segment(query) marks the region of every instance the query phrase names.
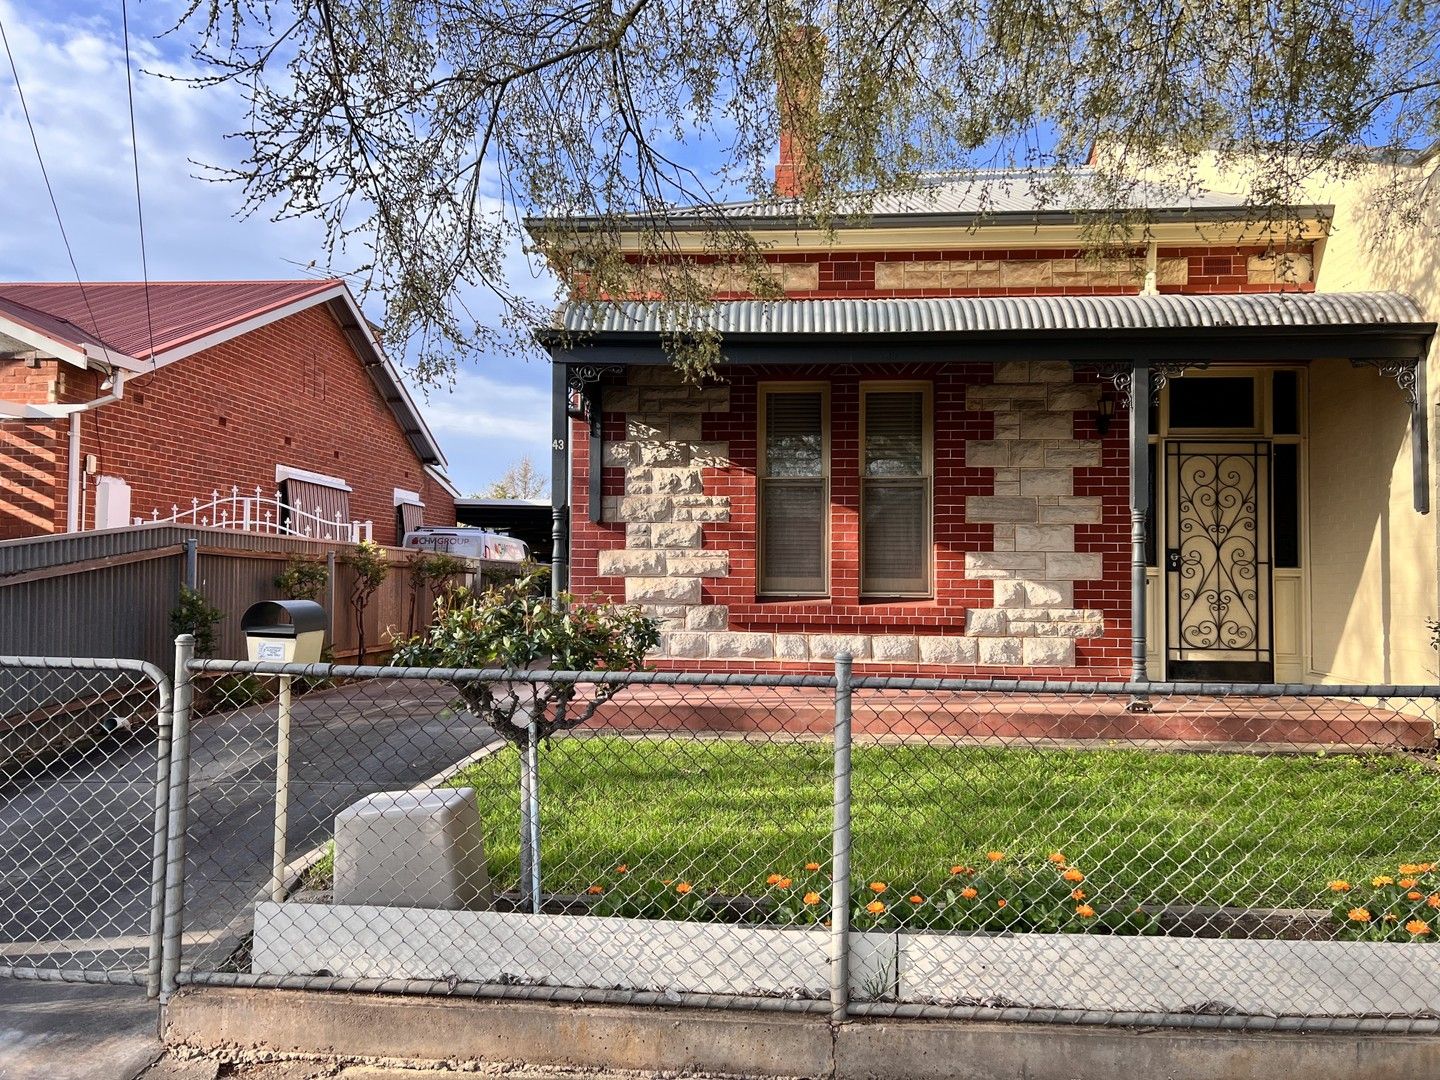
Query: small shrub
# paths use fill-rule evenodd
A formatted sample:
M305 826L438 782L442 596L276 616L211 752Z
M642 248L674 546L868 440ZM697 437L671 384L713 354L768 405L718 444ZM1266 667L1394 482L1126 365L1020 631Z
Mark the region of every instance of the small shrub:
M409 633L416 634L422 595L432 591L436 592L435 607L437 616L447 608L459 590L452 582L470 571L470 563L465 559L444 553L415 552L407 562L410 590Z
M563 593L557 604L544 595L545 571L533 568L528 574L480 593L470 592L454 599L423 634L398 643L392 663L404 666L523 669L545 662L557 670L638 670L646 655L658 641L658 625L634 608L576 602L575 597ZM619 684L594 685L590 698L582 700L577 684L565 682L498 685L467 681L458 685L460 696L475 715L517 746L526 742L526 728L515 721L534 714L541 739L583 723L622 688Z
M172 637L189 633L195 638L195 655L202 657L213 656L216 646L215 625L224 618L224 613L210 603L198 592L182 584L178 601L170 615L170 629Z
M342 560L354 573L355 577L350 590L349 603L355 615L358 641L358 654L357 663L365 663L366 648L365 612L374 594L389 575L388 555L383 547L369 540L358 543Z
M287 560L284 570L275 578L275 585L283 599L318 601L328 583L329 573L326 561L318 557L292 553Z

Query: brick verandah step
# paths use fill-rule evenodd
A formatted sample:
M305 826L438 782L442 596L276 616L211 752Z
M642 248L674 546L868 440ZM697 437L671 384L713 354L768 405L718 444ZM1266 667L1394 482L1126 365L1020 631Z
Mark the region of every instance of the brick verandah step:
M1149 712L1128 711L1128 699L1117 696L908 692L856 690L853 699L853 731L857 738L914 738L1009 743L1160 745L1168 749L1232 747L1244 751L1337 749L1430 752L1436 748L1435 724L1414 703L1374 703L1342 699L1156 696ZM631 686L600 709L588 726L640 733L652 732L828 734L833 726L833 691L822 688L780 688Z

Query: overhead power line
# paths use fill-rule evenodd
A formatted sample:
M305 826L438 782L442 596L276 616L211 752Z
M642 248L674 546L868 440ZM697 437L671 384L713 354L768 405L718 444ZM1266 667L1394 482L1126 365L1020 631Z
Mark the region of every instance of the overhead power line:
M148 266L138 152L128 22L128 0L121 0L129 121L131 137L135 195L142 271L142 291L144 299L151 363L155 364L155 346L148 275Z

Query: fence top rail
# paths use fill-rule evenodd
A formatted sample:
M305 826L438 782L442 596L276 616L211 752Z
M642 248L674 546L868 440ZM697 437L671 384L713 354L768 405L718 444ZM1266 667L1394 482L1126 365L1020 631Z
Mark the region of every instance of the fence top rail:
M173 686L169 675L148 661L126 658L110 658L44 657L13 655L0 655L0 669L14 669L127 672L142 675L155 686L162 714L169 714L172 706Z
M481 669L361 665L313 664L309 665L210 659L194 659L185 666L194 673L235 673L312 678L382 678L457 682L484 682L539 683L562 682L634 685L652 685L835 688L834 675L636 671L566 671L547 669Z
M547 669L497 669L318 664L290 664L195 658L186 667L195 673L241 673L312 678L381 678L467 682L543 683L559 682L659 686L806 687L832 689L837 685L833 675L640 671L567 671ZM1202 682L1102 682L1071 680L957 679L889 676L853 677L853 690L925 691L1128 697L1393 698L1440 699L1440 685L1364 684L1329 685Z
M1440 698L1440 684L1335 684L1204 682L1103 682L1072 680L1036 680L993 678L936 678L889 676L864 676L852 678L851 685L854 690L884 690L1029 693L1053 695L1077 695L1147 697L1219 697L1408 698Z

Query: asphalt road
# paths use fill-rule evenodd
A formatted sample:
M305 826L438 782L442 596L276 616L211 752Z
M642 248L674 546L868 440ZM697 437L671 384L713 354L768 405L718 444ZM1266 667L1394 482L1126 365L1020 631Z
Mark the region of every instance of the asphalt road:
M151 732L123 736L0 782L0 965L36 964L50 968L144 972L148 942L156 745ZM329 838L335 813L364 794L413 786L496 740L490 729L450 704L454 694L440 684L365 682L296 696L292 725L291 804L287 845L291 859ZM209 968L223 963L247 928L248 906L269 878L275 769L275 705L268 704L197 718L192 727L185 933L187 966L198 958Z

